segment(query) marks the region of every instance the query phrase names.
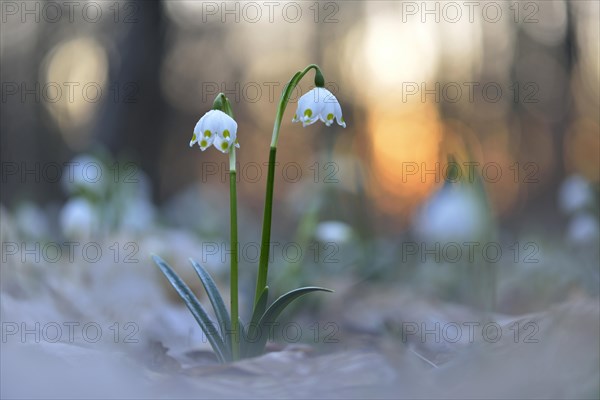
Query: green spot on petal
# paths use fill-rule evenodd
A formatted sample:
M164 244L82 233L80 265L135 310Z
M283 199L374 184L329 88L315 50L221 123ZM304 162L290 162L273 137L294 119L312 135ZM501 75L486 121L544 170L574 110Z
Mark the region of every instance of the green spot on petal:
M230 136L230 134L229 129L228 131L227 129L223 131L223 137L225 138L229 138Z
M227 150L228 148L228 144L227 142L223 142L221 143L221 147L223 150Z
M197 137L195 133L193 133L192 140L192 142L195 142L197 139Z
M304 113L304 117L305 116L309 118L312 116L312 110L310 109L306 109Z
M331 113L329 113L327 116L327 120L331 121L332 119L333 121L334 115Z
M210 138L212 134L212 132L211 131L207 129L207 130L204 131L204 136L208 138Z
M201 139L200 146L202 147L206 147L208 146L208 142L207 141L203 139L202 141Z

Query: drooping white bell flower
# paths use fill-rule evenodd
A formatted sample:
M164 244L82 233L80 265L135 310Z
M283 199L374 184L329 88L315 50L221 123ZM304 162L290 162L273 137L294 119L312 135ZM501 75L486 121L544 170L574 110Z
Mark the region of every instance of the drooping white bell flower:
M235 120L225 113L219 110L210 110L198 121L194 129L192 140L190 142L190 147L197 143L202 151L213 145L219 150L224 153L228 153L232 145L239 147L237 140L237 124Z
M343 118L341 107L336 97L327 89L320 87L316 87L299 98L297 110L292 122L302 122L304 127L312 124L318 120L320 120L329 126L336 120L339 125L345 128L346 124Z

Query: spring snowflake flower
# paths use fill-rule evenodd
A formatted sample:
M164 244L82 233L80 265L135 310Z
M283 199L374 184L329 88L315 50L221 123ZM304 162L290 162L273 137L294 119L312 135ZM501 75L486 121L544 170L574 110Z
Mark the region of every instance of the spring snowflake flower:
M198 121L194 129L192 138L190 142L190 147L197 143L202 151L203 151L212 145L220 151L227 154L233 145L239 148L237 137L237 124L235 120L225 113L219 110L210 110Z
M340 126L345 128L346 124L343 118L341 107L336 97L327 89L320 87L316 87L299 98L297 110L292 122L302 122L304 127L312 124L320 119L324 123L329 126L333 123L335 118Z

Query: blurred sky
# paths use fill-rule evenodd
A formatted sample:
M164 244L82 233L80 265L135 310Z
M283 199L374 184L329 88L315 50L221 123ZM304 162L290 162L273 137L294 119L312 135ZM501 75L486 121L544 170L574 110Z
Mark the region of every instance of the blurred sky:
M239 126L240 198L259 214L262 208L268 151L275 111L282 88L294 73L312 62L321 65L328 86L341 102L348 128L325 128L321 123L307 128L291 124L295 103L286 110L279 148L279 162L297 162L303 175L299 181L278 174L276 195L281 200L312 193L311 182L322 183L328 174L336 175L336 189L350 196L365 196L374 216L384 224L405 225L420 204L443 185L449 153L464 167L468 161L483 178L496 215L508 223L533 214L552 219L558 185L568 175L578 173L596 185L600 181L599 70L599 3L595 1L445 2L370 1L222 2L180 1L156 2L83 2L71 5L66 2L3 2L1 35L3 206L16 207L23 199L43 203L65 200L60 186L47 177L49 165L63 165L81 153L93 153L105 148L114 158L131 160L151 178L154 202L160 203L192 184L202 181L210 190L227 191L220 174L206 176L208 164L215 162L224 173L227 159L221 154L187 147L195 122L209 109L218 90L230 97ZM311 73L300 83L297 96L313 87ZM262 166L260 179L255 179L254 165ZM24 170L38 171L22 178Z

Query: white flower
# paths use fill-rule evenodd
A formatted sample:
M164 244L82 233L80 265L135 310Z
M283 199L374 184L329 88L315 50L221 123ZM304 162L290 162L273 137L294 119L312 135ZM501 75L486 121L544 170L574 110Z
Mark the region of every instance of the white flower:
M597 244L600 236L600 229L597 217L589 213L582 212L578 214L570 220L567 231L567 237L569 241L574 244L589 245Z
M51 232L50 223L46 213L38 206L34 203L30 202L25 202L18 207L15 215L15 219L20 230L28 238L42 238Z
M435 193L415 216L413 226L416 232L420 237L429 242L435 242L448 243L454 241L475 241L484 234L486 227L486 211L483 203L474 190L460 186L446 184L439 191Z
M103 171L106 167L102 161L90 155L82 154L74 158L69 164L69 168L63 171L61 183L67 194L74 194L82 192L91 193L95 195L102 196L106 191L108 187L108 183L106 177L106 173L103 177Z
M292 122L296 122L301 121L304 127L312 124L319 119L329 127L333 122L335 118L340 126L345 128L346 124L342 116L342 111L339 103L336 97L328 90L324 88L317 87L304 94L299 100L297 110Z
M59 221L63 234L68 238L81 238L88 239L98 232L100 225L100 219L96 209L88 200L80 197L76 197L69 200L63 207L60 212Z
M593 190L589 182L582 176L576 174L570 176L563 181L559 190L559 205L566 214L572 214L594 204L594 197Z
M352 228L347 224L343 222L339 221L323 221L317 225L315 232L315 238L320 241L324 243L335 243L342 244L348 242L352 238L353 232Z
M232 145L239 147L237 140L237 125L236 121L225 113L219 110L211 110L206 113L197 123L194 129L192 140L190 142L190 147L197 143L202 151L213 145L219 150L224 153L228 152Z

